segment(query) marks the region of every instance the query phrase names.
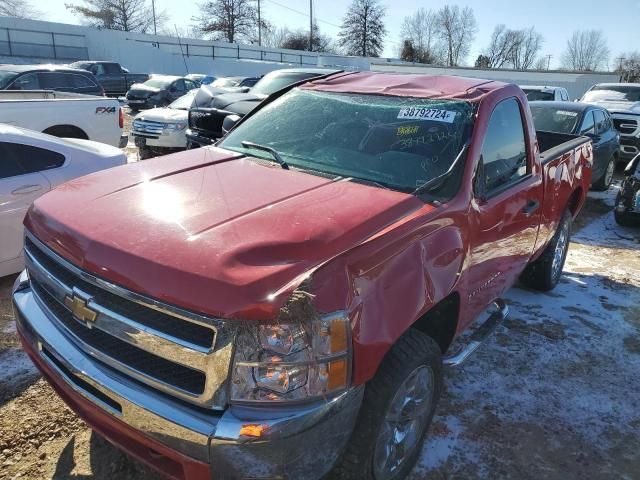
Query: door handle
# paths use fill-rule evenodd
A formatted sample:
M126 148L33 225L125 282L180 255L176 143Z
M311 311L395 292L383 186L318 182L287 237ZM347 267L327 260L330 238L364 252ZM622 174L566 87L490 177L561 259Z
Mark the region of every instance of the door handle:
M522 212L526 215L524 216L529 216L533 214L538 208L540 204L539 201L535 200L529 200L527 204L522 210Z
M11 194L18 195L24 195L28 194L33 193L40 190L43 186L35 184L33 185L24 185L15 189L11 192Z

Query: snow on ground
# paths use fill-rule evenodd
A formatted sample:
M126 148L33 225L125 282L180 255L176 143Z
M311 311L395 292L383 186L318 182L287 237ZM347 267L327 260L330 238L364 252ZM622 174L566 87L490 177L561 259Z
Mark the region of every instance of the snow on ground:
M515 286L505 297L511 309L509 317L492 338L460 368L446 370L444 393L417 467L410 478L555 478L559 479L598 478L639 478L640 458L635 447L640 431L640 272L638 232L628 232L615 224L611 211L590 223L574 236L561 282L552 292L540 293ZM611 208L616 192L613 188L606 194L593 196Z

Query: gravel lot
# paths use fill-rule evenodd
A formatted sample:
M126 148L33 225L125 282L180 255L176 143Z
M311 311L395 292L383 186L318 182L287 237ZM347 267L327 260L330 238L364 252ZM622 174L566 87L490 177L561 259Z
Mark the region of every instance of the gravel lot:
M493 478L544 479L631 479L640 477L640 450L636 447L640 432L640 258L640 230L623 229L614 224L611 209L616 187L604 194L591 194L587 206L575 224L573 240L561 284L553 292L543 294L516 287L506 295L512 314L492 338L461 367L446 371L445 390L421 458L410 479ZM8 296L13 277L0 280L0 479L26 478L137 479L158 478L150 471L124 455L91 431L66 408L35 370L18 345Z

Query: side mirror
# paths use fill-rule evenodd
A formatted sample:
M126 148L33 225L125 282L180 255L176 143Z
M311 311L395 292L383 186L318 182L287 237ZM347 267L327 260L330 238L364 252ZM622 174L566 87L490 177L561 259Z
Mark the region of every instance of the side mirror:
M223 121L222 130L224 135L226 135L241 119L240 115L236 115L232 114L225 117Z

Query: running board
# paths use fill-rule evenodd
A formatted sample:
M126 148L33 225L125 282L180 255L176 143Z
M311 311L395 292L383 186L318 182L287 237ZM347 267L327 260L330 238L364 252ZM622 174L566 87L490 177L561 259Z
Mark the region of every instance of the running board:
M504 300L497 299L492 303L496 310L488 317L486 321L477 328L470 337L467 344L459 349L457 352L443 357L443 364L446 366L458 366L464 362L493 332L497 326L501 324L508 316L509 310Z

